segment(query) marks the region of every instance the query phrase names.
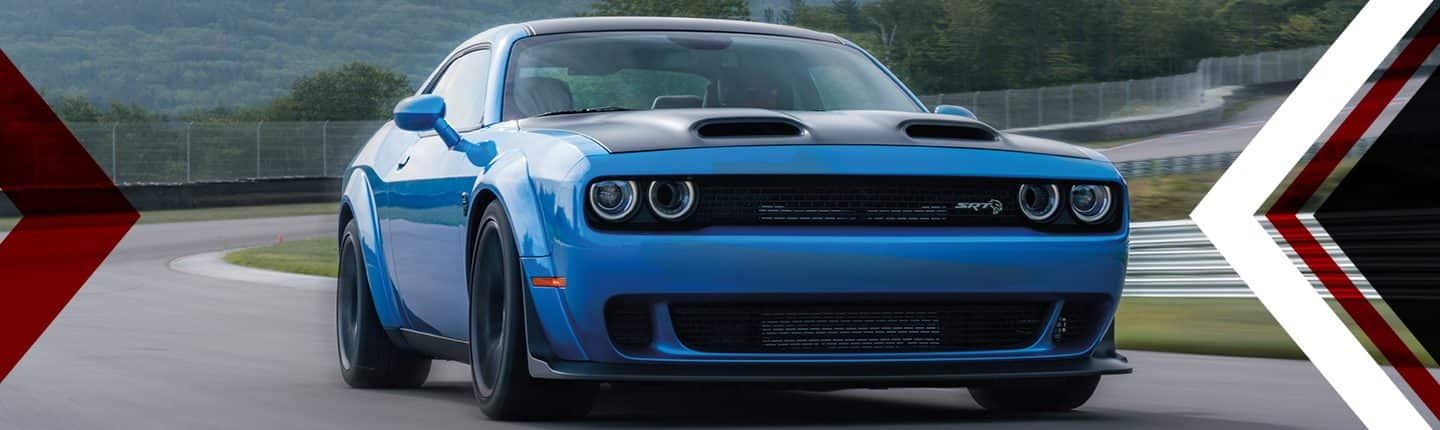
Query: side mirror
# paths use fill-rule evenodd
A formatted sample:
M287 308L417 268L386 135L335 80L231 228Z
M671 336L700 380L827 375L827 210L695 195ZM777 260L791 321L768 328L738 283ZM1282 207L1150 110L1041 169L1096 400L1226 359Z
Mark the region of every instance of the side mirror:
M396 125L403 130L419 132L432 130L436 122L444 118L446 107L443 98L437 95L419 95L407 98L399 102L394 110L394 117Z
M976 115L970 110L960 106L952 105L939 105L934 108L934 113L938 114L960 116L974 119L978 119Z
M430 94L409 97L399 102L394 110L394 120L397 127L403 130L418 132L434 130L447 145L453 148L460 143L460 136L444 119L446 108L445 102L441 96Z

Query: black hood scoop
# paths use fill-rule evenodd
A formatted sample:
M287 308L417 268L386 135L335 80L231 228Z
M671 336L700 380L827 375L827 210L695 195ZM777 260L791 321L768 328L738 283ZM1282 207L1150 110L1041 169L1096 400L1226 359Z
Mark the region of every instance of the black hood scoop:
M912 123L904 127L907 136L916 139L932 139L978 141L994 141L999 139L999 135L990 129L971 124L942 124Z
M789 137L800 136L802 132L800 126L790 121L768 119L758 120L736 119L721 119L701 122L696 129L697 134L703 138L735 138L758 137Z
M620 153L714 147L800 145L873 145L938 147L997 150L1034 153L1089 159L1090 153L1080 148L1053 141L1002 134L986 124L966 118L917 112L875 111L780 111L740 108L704 108L622 111L536 117L518 120L517 125L521 130L557 130L577 133L593 139L611 153Z

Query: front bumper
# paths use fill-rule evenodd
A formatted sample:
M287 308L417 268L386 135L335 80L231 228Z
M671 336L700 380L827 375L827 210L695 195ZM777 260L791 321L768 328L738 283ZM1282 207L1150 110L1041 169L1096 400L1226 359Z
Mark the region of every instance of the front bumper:
M621 364L530 359L529 372L534 377L545 379L612 382L762 383L770 384L817 385L852 387L917 387L962 386L990 381L1010 379L1070 377L1127 374L1133 370L1125 358L1119 355L1106 357L1086 357L1075 359L1002 362L905 364L781 365L719 365L707 364L673 365Z
M770 378L785 374L822 379L833 376L854 375L871 364L882 364L875 376L892 375L908 366L921 376L1010 374L1014 368L1029 372L1105 373L1117 369L1110 361L1090 359L1104 330L1094 330L1081 344L1057 345L1049 337L1063 303L1076 297L1098 298L1105 306L1096 328L1108 327L1123 284L1127 246L1126 233L1056 235L1015 228L841 228L810 229L766 228L712 228L697 232L657 234L617 234L590 232L587 241L557 242L553 257L526 259L527 276L566 276L567 288L530 287L538 328L546 340L541 357L548 366L531 366L537 377L642 377L653 374L681 377L721 374L708 366L744 365L740 372ZM962 300L1021 300L1053 304L1044 324L1047 330L1028 346L996 350L884 353L746 353L701 351L687 347L675 333L673 322L664 310L668 303L766 299L782 301L825 300L867 302L879 297ZM655 304L653 345L639 350L617 348L607 330L606 305L615 299L639 297ZM825 365L811 372L803 370L816 363ZM1035 367L1017 365L1016 361L1033 361Z
M558 210L547 219L548 254L523 259L527 277L565 276L567 288L531 287L532 375L540 378L602 380L850 382L884 385L945 380L956 383L985 379L1125 373L1129 368L1103 339L1123 287L1128 245L1128 227L1105 233L1049 233L1022 227L932 227L788 226L710 227L692 231L628 232L596 231L575 210ZM735 302L800 303L813 301L866 304L880 301L922 303L932 300L956 302L979 301L1045 303L1049 310L1033 343L1005 348L885 352L745 352L692 348L682 340L668 311L672 304ZM1117 181L1109 163L988 151L940 151L906 148L777 148L715 149L633 154L596 159L564 184L585 184L593 177L609 175L671 175L680 170L702 174L817 174L840 171L860 175L953 175L958 165L977 177L1048 177L1056 175L1075 180ZM616 346L607 327L606 304L623 300L638 300L652 304L653 342L642 348ZM1050 337L1065 305L1080 298L1104 305L1084 340L1059 344ZM583 208L583 197L568 187L542 188L540 195L558 207Z

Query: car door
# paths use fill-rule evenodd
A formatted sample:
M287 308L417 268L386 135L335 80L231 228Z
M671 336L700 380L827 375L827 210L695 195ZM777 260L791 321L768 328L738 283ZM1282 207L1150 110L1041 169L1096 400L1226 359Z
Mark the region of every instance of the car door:
M468 288L465 274L466 204L477 174L477 168L462 152L452 149L432 131L418 133L418 139L401 157L387 182L390 186L389 200L390 216L387 235L396 269L397 290L404 307L408 310L410 329L457 339L468 339ZM481 48L458 55L444 69L429 92L443 97L446 102L446 121L464 136L473 137L481 131L490 65L490 50Z

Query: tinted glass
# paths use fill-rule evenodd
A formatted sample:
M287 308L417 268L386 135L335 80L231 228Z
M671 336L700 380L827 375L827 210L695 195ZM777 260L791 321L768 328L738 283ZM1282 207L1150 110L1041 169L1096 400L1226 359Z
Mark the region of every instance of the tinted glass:
M442 96L446 102L446 119L451 126L459 130L465 130L479 127L483 120L485 97L486 93L485 89L490 68L490 50L480 50L463 55L450 64L433 87L431 93Z
M813 111L836 110L885 110L915 112L920 110L905 91L865 55L855 49L835 43L773 36L682 32L607 32L539 36L521 40L513 49L509 66L503 115L508 120L555 112L595 108L655 109L672 108L733 107Z

